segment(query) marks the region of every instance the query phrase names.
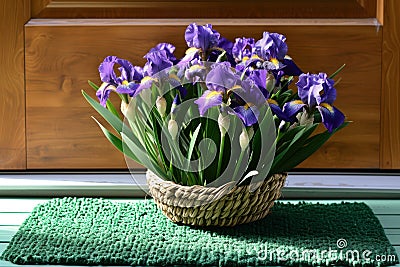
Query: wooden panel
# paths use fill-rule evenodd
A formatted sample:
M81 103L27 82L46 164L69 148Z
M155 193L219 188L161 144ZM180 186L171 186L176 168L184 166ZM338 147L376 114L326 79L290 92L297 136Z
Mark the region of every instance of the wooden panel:
M357 3L364 8L364 9L366 13L370 17L376 17L377 11L377 2L381 0L357 0Z
M162 41L171 42L177 45L177 55L182 55L185 47L183 35L188 20L160 20L156 22L147 20L108 20L103 23L96 20L32 20L26 27L26 58L28 153L28 168L108 168L125 167L124 162L116 150L109 145L95 124L90 118L96 112L90 108L81 95L80 90L85 89L91 92L86 83L87 79L99 82L97 70L98 65L106 55L115 55L129 59L135 64L140 65L144 63L143 55L153 46ZM241 22L225 20L208 21L224 36L231 39L238 36L245 35L260 38L265 30L284 33L288 38L289 53L304 70L312 72L322 71L331 73L344 63L348 65L340 75L343 79L338 87L338 100L336 104L354 123L338 134L321 150L301 166L317 168L379 168L380 98L381 31L376 29L373 21L355 20L340 24L335 21L293 20L281 26L277 20L262 20Z
M0 23L1 27L0 34L1 38L0 51L0 80L1 78L0 88L0 170L11 169L26 169L25 130L25 104L24 81L24 43L23 26L29 18L29 0L13 1L15 0L4 0L0 2Z
M376 0L300 0L282 0L278 1L274 0L250 0L246 1L236 0L231 1L217 0L207 0L203 1L193 0L186 1L180 0L173 0L145 1L141 0L109 1L87 0L81 1L59 0L32 0L32 16L36 18L150 18L265 18L360 18L375 17L376 9Z
M394 0L384 0L384 18L382 56L382 102L381 109L382 115L381 120L381 169L400 169L400 74L400 18L397 11L400 10L400 1Z

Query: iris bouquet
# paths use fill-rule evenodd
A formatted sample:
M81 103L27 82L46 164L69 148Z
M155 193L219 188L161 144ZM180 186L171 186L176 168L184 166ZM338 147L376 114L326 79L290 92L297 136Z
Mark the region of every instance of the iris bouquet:
M334 106L336 95L334 77L341 69L330 75L323 73L304 73L288 55L288 49L285 36L277 33L264 32L260 40L243 37L232 42L222 36L210 25L198 25L194 23L188 26L184 35L188 48L179 60L174 53L176 48L170 43L161 43L151 49L144 57L147 61L144 67L136 66L127 60L114 56L107 56L99 67L100 78L102 82L100 86L90 83L96 91L97 101L84 92L85 98L112 127L115 133L98 123L108 140L128 157L143 165L159 178L184 186L196 185L217 187L230 184L230 188L258 183L273 175L287 172L307 158L319 148L336 132L347 124L344 114ZM121 99L120 112L109 100L110 93L116 93Z

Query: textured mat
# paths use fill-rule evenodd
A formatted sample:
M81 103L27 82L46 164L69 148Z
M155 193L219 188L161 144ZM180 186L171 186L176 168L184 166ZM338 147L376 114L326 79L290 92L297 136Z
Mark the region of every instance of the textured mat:
M387 239L379 222L368 206L362 203L322 204L285 204L277 203L270 214L263 220L253 223L232 228L212 228L202 229L174 224L164 217L157 209L152 200L144 200L131 203L92 198L63 198L52 200L35 208L30 216L19 229L2 255L3 259L19 264L60 264L83 265L140 265L167 266L172 265L223 266L258 266L269 265L310 266L325 265L369 266L390 265L397 262L397 255ZM381 261L384 254L386 261Z

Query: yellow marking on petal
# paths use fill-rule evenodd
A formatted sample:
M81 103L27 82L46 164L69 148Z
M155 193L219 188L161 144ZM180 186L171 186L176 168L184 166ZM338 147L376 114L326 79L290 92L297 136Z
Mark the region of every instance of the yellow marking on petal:
M246 61L250 59L248 58L250 57L247 56L243 57L242 62L246 62Z
M328 109L329 112L334 113L334 110L332 106L327 103L321 103L320 106L325 108Z
M185 53L186 55L194 53L195 53L200 49L193 47L191 47L187 49Z
M275 66L279 67L279 61L275 58L271 58L270 60Z
M299 105L304 104L301 100L300 100L295 100L291 102L292 105L301 104Z
M267 103L270 104L277 105L278 107L278 104L276 100L271 99L267 99Z
M241 86L239 85L235 85L229 90L232 90L241 89Z
M122 83L122 85L128 85L130 83L126 80L125 79Z
M231 88L227 90L227 95L230 96L233 91L239 89L241 89L241 86L240 85L236 85Z
M255 54L251 56L251 59L257 59L261 60L261 59L257 54L256 56Z
M211 92L207 94L206 99L210 99L218 95L221 95L221 92L215 91L211 91Z
M150 81L157 81L157 79L153 78L150 76L145 76L141 81L142 84L147 82Z
M172 74L169 74L169 78L174 79L178 81L180 81L179 77L175 74L174 73L170 73Z
M205 67L197 64L196 65L192 65L189 69L189 71L193 71L201 69L205 69Z
M251 107L255 105L252 103L246 103L244 106L245 110L249 109Z

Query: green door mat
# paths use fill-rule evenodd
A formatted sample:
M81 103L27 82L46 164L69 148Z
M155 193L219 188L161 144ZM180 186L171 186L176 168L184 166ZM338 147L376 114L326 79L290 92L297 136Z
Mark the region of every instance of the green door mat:
M141 265L164 266L176 265L219 266L252 266L275 265L304 266L334 265L357 266L379 266L392 265L398 262L398 258L384 233L383 228L368 206L362 203L320 204L288 204L276 203L271 213L263 220L253 223L232 228L209 228L203 229L173 224L158 210L152 200L143 200L135 202L118 202L95 198L61 198L52 200L35 208L31 215L22 225L2 255L3 259L19 264L60 264L83 265Z

